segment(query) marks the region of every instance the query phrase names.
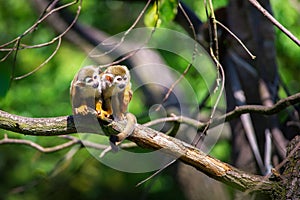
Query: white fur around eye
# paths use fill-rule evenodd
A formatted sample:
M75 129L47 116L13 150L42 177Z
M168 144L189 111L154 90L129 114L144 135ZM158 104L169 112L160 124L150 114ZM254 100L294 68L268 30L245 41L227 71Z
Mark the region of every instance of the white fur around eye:
M90 77L86 77L85 80L86 83L90 83L94 80Z
M116 76L114 80L116 82L121 82L123 80L121 76Z

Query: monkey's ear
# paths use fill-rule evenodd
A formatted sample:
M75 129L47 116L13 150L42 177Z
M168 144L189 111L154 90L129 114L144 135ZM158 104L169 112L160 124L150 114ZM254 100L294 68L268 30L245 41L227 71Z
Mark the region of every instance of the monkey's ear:
M106 80L110 82L113 82L113 76L108 74L106 74L105 77Z

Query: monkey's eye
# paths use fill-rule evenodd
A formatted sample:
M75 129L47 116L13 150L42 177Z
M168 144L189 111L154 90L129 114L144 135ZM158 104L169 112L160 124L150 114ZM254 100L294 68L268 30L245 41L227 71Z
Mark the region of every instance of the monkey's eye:
M94 80L90 77L86 77L85 81L87 82L85 83L90 83Z
M92 78L97 79L97 75L96 75Z
M127 79L127 77L125 75L123 79L126 81Z
M123 78L119 77L118 76L117 81L121 81L122 79Z

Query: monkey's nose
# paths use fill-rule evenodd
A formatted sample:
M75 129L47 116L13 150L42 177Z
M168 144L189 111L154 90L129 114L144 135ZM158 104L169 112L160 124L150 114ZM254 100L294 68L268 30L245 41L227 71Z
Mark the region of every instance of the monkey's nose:
M99 85L99 83L97 82L93 84L93 88L97 88Z
M124 89L125 88L125 84L120 84L119 87L120 89Z

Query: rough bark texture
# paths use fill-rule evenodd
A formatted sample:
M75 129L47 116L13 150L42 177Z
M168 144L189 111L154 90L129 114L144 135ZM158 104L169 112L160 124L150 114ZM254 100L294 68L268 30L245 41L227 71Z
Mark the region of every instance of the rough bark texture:
M179 158L183 162L195 168L209 176L242 191L270 194L275 190L280 190L281 188L277 182L271 181L261 176L252 175L237 169L227 164L209 156L202 152L198 149L178 139L174 138L152 129L141 125L137 125L132 135L128 139L136 143L142 147L152 149L163 149L165 153ZM22 117L10 114L0 110L0 128L20 133L38 136L39 135L52 136L75 133L76 131L72 116L59 117L55 118L30 118ZM124 129L125 123L111 122L109 126L102 124L108 134L118 133ZM87 124L87 130L92 132L91 125Z
M280 194L282 195L275 197L278 199L300 199L300 136L296 136L289 144L287 148L287 158L288 160L285 166L285 170L282 177L283 181L283 186L285 189L285 194Z
M73 117L71 116L64 117L44 118L32 118L19 116L10 114L6 112L0 110L0 128L27 135L46 136L52 136L72 133L76 132L76 129L74 125Z

